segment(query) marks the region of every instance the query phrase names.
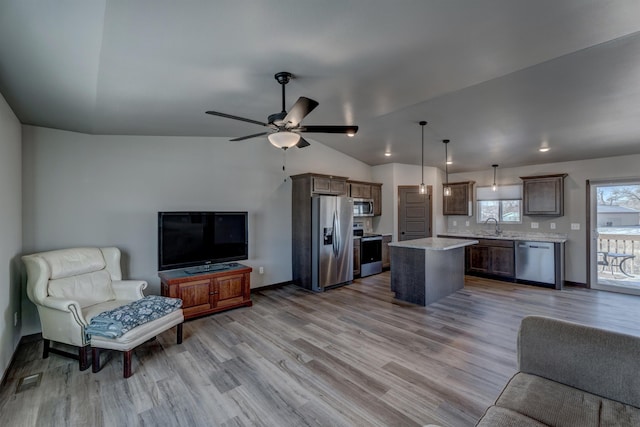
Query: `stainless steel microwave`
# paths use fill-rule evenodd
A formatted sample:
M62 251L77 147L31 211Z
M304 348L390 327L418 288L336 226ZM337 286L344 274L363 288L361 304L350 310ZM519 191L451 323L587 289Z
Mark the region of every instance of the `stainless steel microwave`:
M373 199L353 198L353 217L365 217L374 216L373 205Z

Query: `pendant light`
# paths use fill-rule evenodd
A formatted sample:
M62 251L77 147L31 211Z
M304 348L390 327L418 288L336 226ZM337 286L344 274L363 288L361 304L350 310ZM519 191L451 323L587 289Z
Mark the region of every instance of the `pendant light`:
M444 196L450 196L451 194L451 188L448 184L448 149L447 149L449 141L451 140L445 139L442 141L445 145L445 185L443 191Z
M496 172L498 165L496 164L492 165L492 166L494 170L493 178L493 182L492 189L494 192L497 191L496 176Z
M419 123L421 127L422 138L422 142L421 147L422 145L421 162L421 183L419 187L419 191L421 195L426 193L426 189L424 181L424 126L428 123L425 121L420 121Z

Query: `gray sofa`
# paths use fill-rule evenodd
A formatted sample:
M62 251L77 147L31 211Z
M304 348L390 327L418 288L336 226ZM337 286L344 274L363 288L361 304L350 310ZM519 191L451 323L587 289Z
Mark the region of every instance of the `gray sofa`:
M640 426L640 337L636 337L540 316L530 316L523 319L518 336L518 360L519 372L510 380L493 406L489 407L476 426L493 427L510 426L581 426Z

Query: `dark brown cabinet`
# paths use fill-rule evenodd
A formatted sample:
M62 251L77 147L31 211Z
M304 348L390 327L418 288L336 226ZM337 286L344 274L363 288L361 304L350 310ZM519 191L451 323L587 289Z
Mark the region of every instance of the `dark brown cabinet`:
M382 269L386 269L390 268L390 257L389 244L392 240L392 236L390 235L383 235L382 240Z
M564 216L564 179L568 174L555 174L551 175L524 177L520 177L523 181L523 215L534 216Z
M443 191L443 215L453 215L472 216L473 212L473 189L474 181L465 181L467 182L450 183L446 184L451 188L451 193L449 196L445 196ZM443 190L445 185L443 183Z
M381 190L382 184L376 183L371 183L371 197L373 200L373 210L374 216L380 216L382 212L382 192Z
M466 247L466 272L471 274L476 273L501 276L512 278L515 277L515 253L513 241L502 240L480 239L478 244Z
M162 272L158 274L161 280L161 295L169 297L183 299L183 309L185 320L242 306L251 306L252 302L250 298L250 278L251 268L238 263L239 267L220 271L204 272L196 274L190 274L177 270Z
M347 177L342 177L312 174L308 174L312 184L311 192L314 194L339 195L345 196L348 194L347 181Z
M360 238L354 238L353 243L353 273L354 277L361 275L361 242Z
M356 198L362 198L371 199L371 185L367 183L349 182L350 192L350 196Z

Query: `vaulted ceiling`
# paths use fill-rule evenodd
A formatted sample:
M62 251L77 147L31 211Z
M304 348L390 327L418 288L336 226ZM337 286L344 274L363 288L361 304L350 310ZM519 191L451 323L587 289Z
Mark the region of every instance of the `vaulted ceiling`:
M257 125L204 114L209 109L262 121L281 110L281 92L273 74L285 70L296 76L287 86L287 108L301 95L317 100L320 105L304 119L304 125L355 124L361 128L356 136L305 134L306 140L322 143L374 166L390 162L420 164L421 120L429 122L425 129L425 164L443 168L443 138L450 139L451 172L491 169L493 162L504 167L640 153L640 2L633 0L337 0L175 1L167 0L97 1L40 1L0 0L0 90L22 123L94 134L166 135L236 137L265 130ZM269 144L263 137L229 144ZM546 154L537 151L542 145L551 148Z

